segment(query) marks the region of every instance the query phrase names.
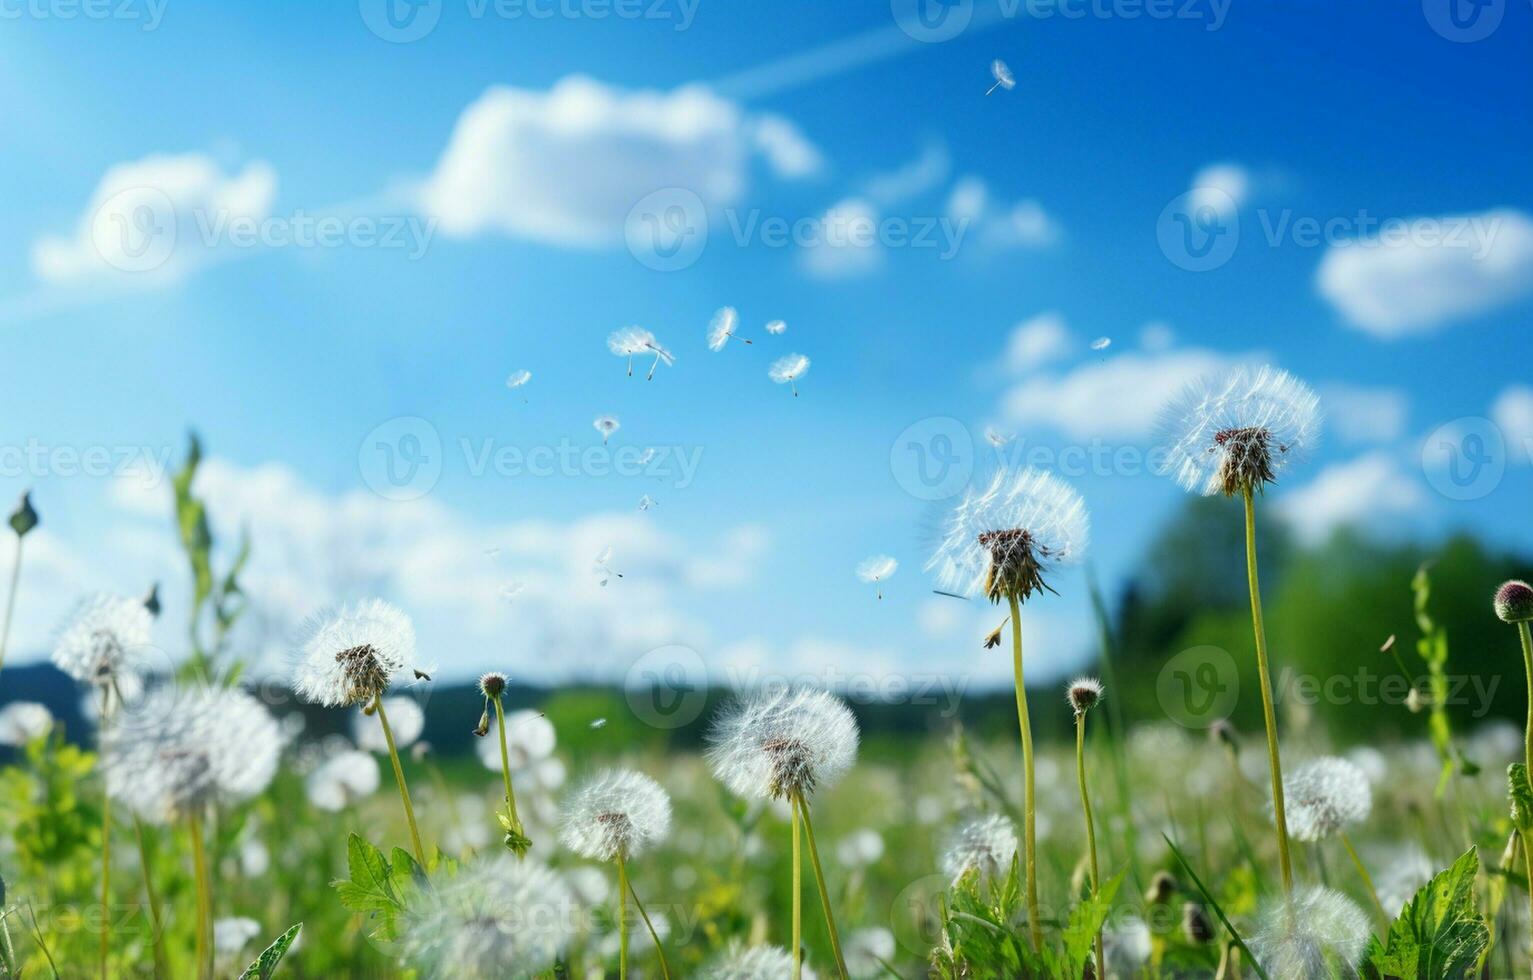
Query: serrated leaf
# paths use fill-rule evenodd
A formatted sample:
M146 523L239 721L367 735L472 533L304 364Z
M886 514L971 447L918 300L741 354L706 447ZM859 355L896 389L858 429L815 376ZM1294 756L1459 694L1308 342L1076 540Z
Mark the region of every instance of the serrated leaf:
M281 960L298 936L303 924L301 922L291 927L266 948L260 955L240 976L239 980L270 980Z
M390 879L396 896L403 896L425 880L425 871L409 852L396 845L391 852L389 866Z
M1063 933L1067 971L1069 976L1078 976L1083 972L1086 962L1091 959L1094 942L1111 910L1113 901L1120 887L1127 869L1125 868L1102 885L1097 896L1084 900L1072 910Z
M1389 928L1386 943L1381 945L1376 938L1370 944L1367 966L1371 977L1412 978L1419 980L1445 980L1462 976L1478 959L1489 942L1489 931L1475 904L1474 886L1479 867L1477 851L1471 848L1449 868L1439 873L1409 901Z
M334 882L344 906L353 911L393 913L401 906L390 880L390 868L381 851L355 833L348 836L348 864L349 880Z

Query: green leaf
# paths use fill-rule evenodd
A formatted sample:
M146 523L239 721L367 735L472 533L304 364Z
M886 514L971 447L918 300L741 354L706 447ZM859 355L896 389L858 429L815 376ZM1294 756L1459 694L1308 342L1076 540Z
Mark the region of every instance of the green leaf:
M349 880L334 882L344 906L353 911L391 914L402 907L391 882L390 868L381 851L355 833L348 836L348 860Z
M1530 787L1528 770L1526 763L1513 763L1508 768L1508 779L1512 821L1519 831L1526 837L1533 828L1533 787Z
M241 975L239 980L270 980L282 958L296 939L303 926L301 922L292 926L263 951L260 955Z
M1418 980L1445 980L1463 976L1477 960L1489 942L1489 931L1475 904L1474 886L1479 867L1477 852L1472 847L1449 868L1438 874L1407 903L1389 928L1386 943L1381 945L1375 937L1369 948L1367 968L1369 977L1414 978Z
M1113 901L1126 873L1126 868L1102 885L1097 896L1084 900L1072 910L1063 933L1068 976L1077 976L1082 974L1087 961L1091 960L1094 942L1111 910Z

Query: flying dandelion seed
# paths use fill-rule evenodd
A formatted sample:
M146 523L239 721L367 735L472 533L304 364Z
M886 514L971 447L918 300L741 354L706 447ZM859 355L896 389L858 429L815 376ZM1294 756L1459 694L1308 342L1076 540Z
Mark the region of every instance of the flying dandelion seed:
M656 454L656 450L651 447L646 447L642 452L637 461L639 466L645 466L655 458Z
M1367 820L1372 804L1371 788L1367 775L1360 767L1345 759L1330 757L1317 759L1300 766L1284 777L1287 828L1290 836L1302 841L1313 842L1335 835L1350 825Z
M639 511L646 511L659 505L656 501L647 494L642 496L638 504Z
M1018 848L1018 840L1015 828L1010 820L1001 815L987 815L962 825L949 835L944 846L941 864L942 871L956 882L972 870L983 878L1004 878L1009 872Z
M604 728L608 724L608 720L605 718L598 718L589 723L589 728L593 730L598 730Z
M996 82L987 90L986 95L992 94L998 87L1010 91L1016 86L1015 78L1005 62L999 59L994 59L991 64L991 73Z
M608 584L610 577L614 575L618 578L624 578L623 573L612 570L609 565L612 549L609 545L595 558L593 570L599 586L604 587Z
M881 583L893 575L899 566L897 560L887 555L876 555L866 559L859 564L856 571L857 577L863 582L878 585L877 598L882 600Z
M987 440L992 446L998 450L1003 448L1015 439L1015 435L1004 434L992 426L985 429L985 436Z
M1278 894L1259 907L1255 931L1247 934L1248 946L1273 980L1302 980L1337 975L1329 963L1336 961L1348 977L1362 955L1370 937L1370 920L1366 913L1342 893L1320 886L1297 887L1290 898Z
M649 352L655 343L655 336L648 331L636 326L631 326L614 332L608 336L607 345L610 352L627 360L627 374L631 377L633 373L633 357Z
M737 336L738 314L735 308L726 306L717 311L711 319L707 334L708 349L715 352L722 351L732 337ZM741 337L741 342L752 345L752 340Z
M770 321L766 324L764 329L768 334L775 335L780 335L786 332L787 328L787 323L783 320L779 319Z
M506 388L514 390L520 388L527 384L531 380L532 376L530 371L523 369L512 372L506 380Z
M1107 349L1112 343L1111 338L1104 336L1096 339L1090 344L1090 348L1094 351L1099 351Z
M518 581L512 581L501 587L499 594L502 600L509 602L514 600L525 590L525 583Z
M800 354L788 354L774 362L769 369L769 376L773 382L780 384L788 383L793 390L794 398L798 396L795 382L806 374L810 366L809 358Z
M620 428L620 422L615 416L605 415L596 418L593 422L593 427L603 435L603 445L606 445L612 434Z
M487 557L492 559L498 556L503 549L498 546L492 546L482 549L482 553Z

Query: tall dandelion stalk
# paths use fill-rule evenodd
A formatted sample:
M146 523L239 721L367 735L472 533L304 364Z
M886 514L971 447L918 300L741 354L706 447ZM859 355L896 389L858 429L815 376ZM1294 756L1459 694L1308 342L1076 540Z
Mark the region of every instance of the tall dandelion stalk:
M801 835L806 840L838 973L844 980L849 976L809 815L813 792L834 784L855 762L859 739L857 723L849 708L836 696L811 689L774 688L757 692L724 706L710 728L708 760L714 774L730 791L745 799L786 800L791 806L793 976L802 976L801 913Z
M1259 583L1256 544L1255 496L1276 480L1279 472L1310 449L1319 432L1319 398L1302 382L1277 368L1240 368L1190 385L1167 407L1162 424L1167 449L1166 467L1188 491L1243 499L1247 576L1268 751L1276 834L1284 893L1292 893L1294 887L1278 738Z
M416 860L425 866L426 857L401 761L383 703L383 696L396 681L429 680L429 674L416 664L415 633L410 619L396 607L377 599L322 614L306 623L298 650L294 678L294 690L307 701L330 707L361 706L365 714L376 714L382 729L397 784Z
M22 563L24 537L39 524L38 516L30 501L30 493L23 493L16 507L9 516L8 522L16 537L16 548L12 563L3 621L0 625L0 670L3 670L15 605Z
M572 852L592 860L614 863L618 883L619 971L622 980L628 976L628 903L630 896L648 930L660 962L662 976L669 980L669 967L659 935L631 883L627 864L668 836L671 823L671 802L664 789L650 777L634 771L623 770L604 773L587 782L573 793L563 808L561 840Z
M1015 695L1023 760L1024 790L1024 821L1023 832L1027 906L1031 941L1036 950L1044 946L1037 882L1036 800L1034 754L1025 685L1020 606L1034 594L1052 590L1043 577L1057 565L1080 559L1084 552L1089 532L1089 519L1083 500L1068 484L1045 472L1032 469L1017 471L1002 467L983 489L971 488L945 521L939 546L925 566L934 572L944 590L966 596L984 595L997 605L1004 599L1010 610Z
M506 721L502 700L507 682L505 675L489 671L480 677L479 688L486 701L486 708L474 733L481 737L487 734L489 709L493 706L498 733L506 812L499 815L505 846L519 857L525 856L531 844L518 813L512 779L506 728Z
M1090 678L1080 678L1070 684L1067 690L1067 699L1074 713L1076 733L1076 765L1078 786L1082 804L1088 848L1091 893L1093 900L1099 897L1101 884L1093 816L1089 795L1085 763L1085 734L1087 712L1101 701L1103 694L1101 682ZM1102 933L1099 928L1094 942L1096 977L1106 978Z

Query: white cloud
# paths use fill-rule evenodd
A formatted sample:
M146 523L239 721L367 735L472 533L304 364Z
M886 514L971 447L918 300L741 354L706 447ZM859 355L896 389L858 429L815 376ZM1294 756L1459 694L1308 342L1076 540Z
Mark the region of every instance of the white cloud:
M1014 326L1008 341L1005 360L1008 371L1023 373L1059 359L1069 353L1073 345L1073 339L1062 316L1056 312L1051 311L1039 314Z
M32 266L38 278L57 285L107 281L120 285L153 286L176 282L231 247L224 232L234 222L262 220L269 216L276 189L276 174L266 162L251 162L238 172L226 172L215 160L201 153L154 155L112 166L104 174L71 235L41 237L32 248Z
M1205 167L1195 174L1191 184L1189 202L1191 210L1211 207L1221 218L1228 218L1245 203L1249 196L1252 181L1249 172L1242 166L1232 163L1219 163Z
M1050 425L1073 438L1143 438L1149 436L1164 405L1186 385L1203 376L1233 365L1238 359L1206 350L1186 349L1158 354L1128 352L1105 360L1089 362L1061 375L1031 377L1013 386L1003 397L1002 410L1009 422Z
M1141 329L1139 337L1141 346L1146 352L1157 353L1170 349L1175 343L1175 333L1169 324L1159 321L1153 321L1144 325Z
M1382 236L1331 245L1316 272L1317 290L1352 326L1383 339L1433 332L1450 321L1463 319L1507 305L1533 292L1533 219L1521 211L1502 209L1477 214L1417 219L1393 225Z
M1327 427L1345 444L1381 443L1396 441L1404 434L1409 408L1407 395L1403 390L1391 388L1375 388L1344 384L1321 385L1321 395Z
M420 207L439 220L443 234L467 236L491 232L567 246L604 247L621 242L625 219L635 204L654 191L671 187L689 190L710 207L732 204L745 191L750 157L760 152L779 176L798 178L820 167L819 151L788 121L778 116L750 116L737 104L700 85L687 85L669 92L624 90L581 76L569 76L545 91L493 86L464 110L434 171L420 189Z
M984 180L973 175L960 178L951 189L946 209L949 219L963 223L969 234L977 235L979 243L994 247L1045 248L1057 242L1061 236L1061 229L1039 202L1033 199L1023 199L1009 205L994 201Z
M1397 456L1383 450L1375 450L1352 460L1327 466L1310 483L1282 496L1276 503L1277 509L1303 540L1313 543L1323 541L1334 528L1349 524L1371 526L1414 514L1425 504L1426 496L1416 475L1406 470Z
M812 237L805 243L800 254L804 270L814 277L824 279L846 279L871 274L882 267L884 256L879 236L880 214L867 200L851 198L836 203L816 220Z
M865 182L862 194L879 205L887 207L896 205L926 193L945 181L950 171L951 161L946 147L938 142L926 146L918 157L892 171L875 175Z
M1513 458L1523 461L1533 462L1533 388L1521 385L1514 385L1502 390L1492 408L1492 419L1501 430L1504 439Z

